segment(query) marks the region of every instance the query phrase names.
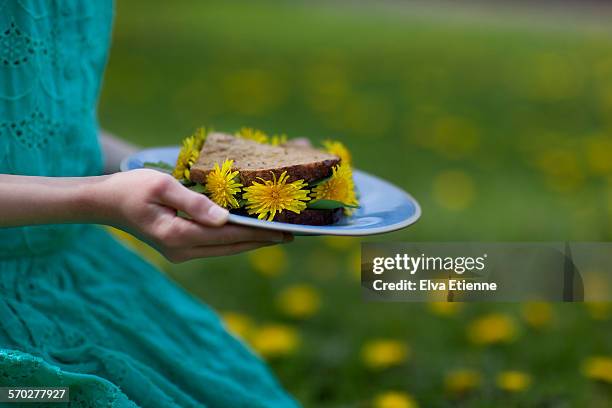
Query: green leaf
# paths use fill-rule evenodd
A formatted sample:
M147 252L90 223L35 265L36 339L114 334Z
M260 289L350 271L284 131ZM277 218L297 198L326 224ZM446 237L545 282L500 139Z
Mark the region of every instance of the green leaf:
M159 162L144 162L143 165L144 168L149 168L161 171L167 173L171 174L173 172L174 168L173 166L167 163L162 161L157 161Z
M195 192L204 194L208 192L205 186L200 184L195 184L191 186L187 186L187 188Z
M330 176L314 181L310 183L309 184L309 188L313 188L324 183L328 181L332 176L330 174Z
M319 199L321 200L315 200L307 203L307 208L312 209L326 210L340 208L358 208L358 205L352 205L344 203L339 201L333 200Z

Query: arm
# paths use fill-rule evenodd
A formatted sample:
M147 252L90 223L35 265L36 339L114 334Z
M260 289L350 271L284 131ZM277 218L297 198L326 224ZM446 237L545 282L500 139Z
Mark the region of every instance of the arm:
M189 259L232 254L292 239L280 232L227 225L228 211L212 203L206 196L188 190L170 176L153 170L143 169L105 176L74 178L58 178L4 175L0 174L0 227L55 223L96 223L114 226L130 232L148 242L174 263ZM177 217L177 210L187 213L192 219Z
M104 174L111 174L119 171L120 162L125 157L137 151L137 146L129 143L103 130L101 130L99 134L99 139L104 159Z

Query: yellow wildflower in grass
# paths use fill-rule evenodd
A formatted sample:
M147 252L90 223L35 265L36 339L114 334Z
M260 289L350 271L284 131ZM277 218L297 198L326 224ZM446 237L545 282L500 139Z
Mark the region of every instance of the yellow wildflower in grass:
M513 340L517 333L517 329L514 320L510 317L506 315L498 313L492 313L473 321L468 327L468 337L474 344L483 345L509 342Z
M455 396L461 396L467 394L467 393L476 389L481 385L481 376L477 371L470 369L456 369L451 371L450 371L445 375L444 382L445 391L449 394Z
M530 302L522 304L522 316L526 323L530 326L534 328L539 329L549 325L552 318L552 308L549 303L541 302Z
M535 165L539 168L545 177L545 181L550 189L562 193L566 193L574 191L583 185L586 177L581 159L575 150L567 148L555 147L541 152L535 161Z
M582 366L582 372L587 378L612 384L612 357L604 356L595 356L589 358L585 360Z
M327 140L322 143L324 147L328 153L338 156L341 160L341 164L346 164L350 166L352 163L352 157L349 151L344 144L338 141Z
M433 196L438 205L443 208L450 211L462 211L468 208L474 201L476 194L476 184L471 176L462 170L450 170L444 171L437 175L433 182Z
M242 127L235 135L235 136L246 139L254 141L260 143L268 143L269 139L268 135L263 131L247 127Z
M214 168L208 175L206 181L206 185L207 193L213 202L225 208L237 208L240 206L236 198L236 194L240 193L242 185L237 181L238 177L238 171L230 171L234 160L225 160L220 168L217 162L215 163Z
M320 308L321 302L321 298L317 291L313 286L306 284L298 284L286 288L281 291L277 298L277 304L279 309L287 316L298 319L308 318L317 313Z
M586 302L585 306L591 318L595 320L608 320L612 315L612 302Z
M498 387L502 390L509 392L520 392L526 390L531 384L532 380L530 375L526 373L520 371L512 370L504 371L498 374L496 378L496 383Z
M268 358L274 358L289 355L295 351L299 346L300 341L298 333L294 328L280 324L268 324L261 327L253 332L250 338L252 347L262 356Z
M590 169L594 174L601 175L612 174L612 140L608 137L604 135L597 135L587 140L586 151L587 162Z
M349 165L342 163L332 168L332 176L326 181L314 187L311 197L316 200L322 199L338 201L350 205L358 205L358 203L355 192L354 179L353 181L352 171ZM345 213L349 214L353 210L346 207Z
M358 247L360 242L358 238L354 237L338 236L326 236L321 239L324 241L325 245L333 249L338 251L342 251L350 249L354 247Z
M365 366L372 369L379 370L403 364L407 359L409 355L409 349L407 345L400 341L392 339L379 339L368 342L363 346L361 354L362 360Z
M240 313L228 311L228 312L223 312L221 316L228 331L234 334L239 337L243 338L247 338L247 337L253 328L253 323L251 319L246 315Z
M457 302L452 302L436 301L434 302L428 302L427 306L431 313L440 316L446 317L456 315L460 311L464 304Z
M373 408L417 408L418 405L415 399L410 395L404 392L400 391L387 391L377 395L373 401Z
M268 246L248 253L248 259L254 270L264 276L271 277L276 276L283 272L287 267L288 262L285 250L280 246Z
M272 173L273 180L266 180L259 178L263 183L254 182L251 186L244 188L243 198L247 201L246 208L249 214L258 214L258 219L263 219L267 217L267 221L272 221L277 213L281 213L284 209L298 214L306 208L306 202L311 199L308 197L309 191L303 188L307 185L303 180L287 183L288 176L285 170L277 180L275 173Z

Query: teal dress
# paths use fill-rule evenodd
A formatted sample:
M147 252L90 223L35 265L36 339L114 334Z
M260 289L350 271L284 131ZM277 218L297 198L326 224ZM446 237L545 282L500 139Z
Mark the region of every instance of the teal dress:
M282 389L263 362L245 346L226 331L216 314L134 253L124 247L99 227L91 225L51 225L0 229L0 386L69 386L72 407L287 407L297 405ZM113 4L107 0L0 0L0 173L56 177L100 175L102 162L97 136L96 106L111 35Z

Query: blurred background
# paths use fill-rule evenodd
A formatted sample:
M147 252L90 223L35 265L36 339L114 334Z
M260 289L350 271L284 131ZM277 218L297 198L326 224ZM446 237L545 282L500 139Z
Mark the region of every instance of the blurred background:
M130 1L118 1L113 45L100 106L100 121L105 128L142 146L177 144L200 124L231 132L246 126L311 138L315 143L328 138L342 141L351 149L356 167L390 180L413 194L423 207L423 218L411 228L365 241L564 241L604 241L612 238L612 9L603 2L537 2L263 1ZM468 406L608 407L612 402L612 306L608 304L382 304L362 302L359 278L360 238L297 238L294 243L233 257L170 265L142 243L123 237L190 291L218 310L231 330L252 346L270 365L288 391L307 407L382 407L386 408Z

